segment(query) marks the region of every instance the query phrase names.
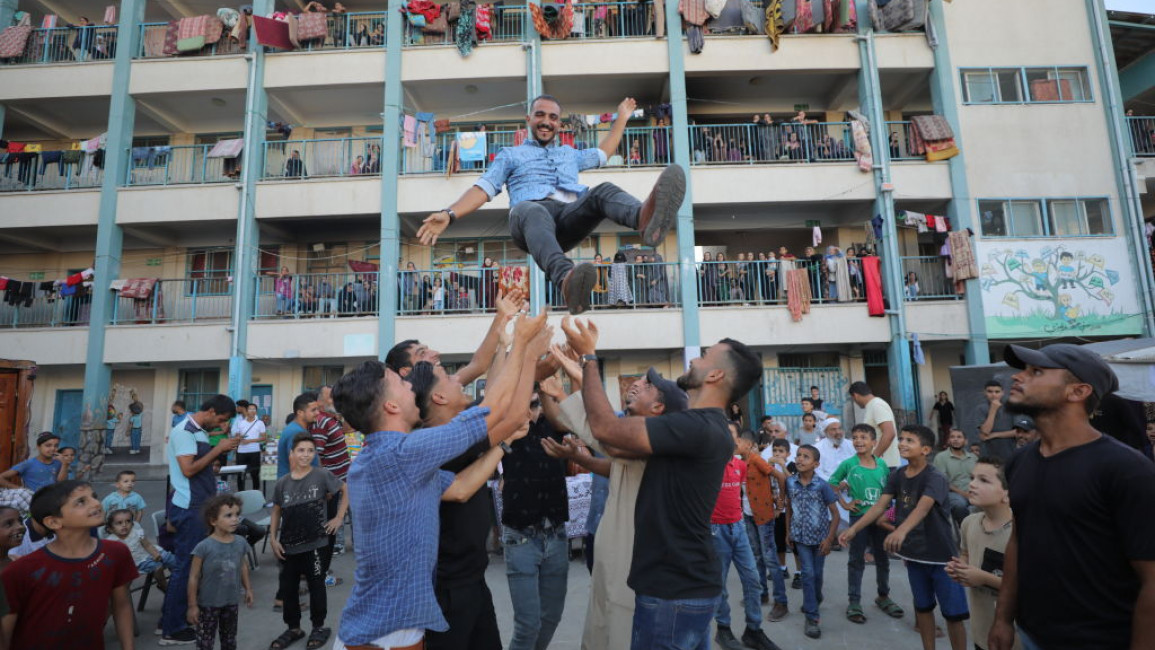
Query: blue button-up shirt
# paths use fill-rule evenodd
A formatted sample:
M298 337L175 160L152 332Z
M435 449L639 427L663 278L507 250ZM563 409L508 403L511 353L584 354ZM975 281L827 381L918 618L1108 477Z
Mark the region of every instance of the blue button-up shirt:
M389 430L372 434L348 473L348 493L354 519L356 566L354 587L342 614L338 637L347 645L364 645L399 629L449 630L434 595L434 574L438 547L440 497L453 481L456 475L438 468L487 436L487 408L468 408L448 424L405 434Z
M580 196L587 191L588 187L578 182L578 172L604 165L607 159L606 154L599 148L578 150L566 145L553 144L544 147L535 140L529 139L519 146L502 148L489 168L475 184L488 194L490 201L500 193L503 185L507 185L510 195L510 207L524 201L545 199L559 189Z
M829 505L837 500L831 485L815 475L808 484L803 484L797 476L792 476L786 481L791 511L791 536L796 543L808 545L819 545L828 536L831 519Z

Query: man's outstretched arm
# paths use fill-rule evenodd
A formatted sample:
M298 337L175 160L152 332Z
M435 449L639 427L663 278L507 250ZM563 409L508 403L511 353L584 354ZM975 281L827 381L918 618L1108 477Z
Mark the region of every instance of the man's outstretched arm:
M488 371L494 359L501 333L506 327L508 323L522 307L524 303L521 294L518 292L509 296L498 295L496 307L496 314L484 339L468 364L459 370L456 375L462 385L468 385Z
M618 105L617 112L617 117L608 135L600 142L599 147L605 154L607 158L617 154L627 123L636 108L636 101L632 98L627 97Z
M437 239L446 229L452 221L449 212L442 210L433 213L426 217L417 233L417 237L423 246L431 246L436 243ZM477 210L490 200L490 196L479 186L473 185L468 189L449 207L459 219Z

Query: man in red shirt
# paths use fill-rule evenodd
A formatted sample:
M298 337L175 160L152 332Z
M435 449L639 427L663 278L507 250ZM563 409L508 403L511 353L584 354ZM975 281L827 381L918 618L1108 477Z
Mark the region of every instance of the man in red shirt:
M328 470L341 481L345 482L351 461L343 428L340 420L335 413L331 392L331 386L322 386L318 392L318 413L316 419L309 429L316 446L316 452L322 467ZM333 553L340 554L344 552L344 524L334 534L329 536L330 553L324 556L331 558ZM329 503L330 510L329 518L336 516L336 500L331 499ZM326 578L326 586L334 586L338 581L331 576ZM326 573L329 566L324 566Z
M715 642L725 650L743 650L747 647L759 650L779 650L778 646L769 639L761 628L762 619L761 602L762 589L758 575L756 562L743 520L742 501L742 487L746 480L747 464L736 454L725 467L721 488L711 519L712 535L716 552L721 564L722 592L715 613L716 627ZM726 580L731 562L738 571L742 583L746 628L739 643L731 631L731 621ZM739 440L739 426L732 421L729 425L737 449L744 449L750 442Z

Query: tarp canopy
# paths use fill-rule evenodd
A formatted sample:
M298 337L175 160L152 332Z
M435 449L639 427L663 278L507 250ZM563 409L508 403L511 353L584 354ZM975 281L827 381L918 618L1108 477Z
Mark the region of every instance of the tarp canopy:
M1155 338L1136 338L1085 344L1087 348L1096 352L1106 360L1118 377L1120 387L1116 394L1125 399L1146 402L1155 402Z

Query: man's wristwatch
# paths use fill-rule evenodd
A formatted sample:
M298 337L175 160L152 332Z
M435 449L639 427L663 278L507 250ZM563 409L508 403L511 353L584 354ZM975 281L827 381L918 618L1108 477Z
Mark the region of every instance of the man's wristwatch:
M597 362L598 358L596 354L584 354L586 355L581 355L580 360L581 366L584 367L586 363L591 362Z
M504 441L498 444L502 450L503 450L504 454L508 455L512 453L511 447Z
M453 209L448 207L440 211L448 215L450 220L450 224L454 223L458 218L458 217Z

